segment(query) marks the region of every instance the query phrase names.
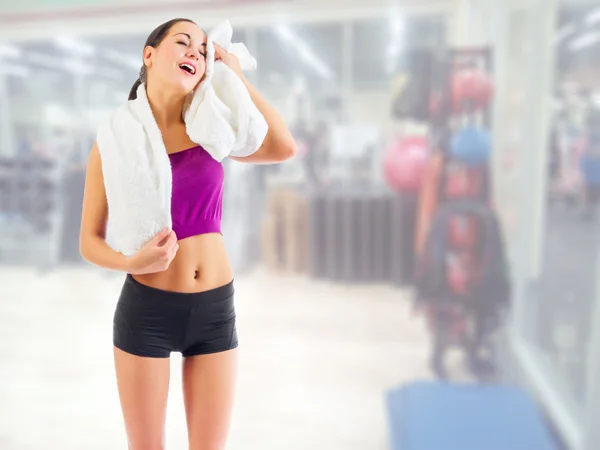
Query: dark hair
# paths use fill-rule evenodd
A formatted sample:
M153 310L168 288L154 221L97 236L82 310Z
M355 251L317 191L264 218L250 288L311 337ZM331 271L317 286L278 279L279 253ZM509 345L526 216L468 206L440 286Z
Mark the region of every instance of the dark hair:
M180 22L187 22L195 24L195 22L189 19L183 18L175 18L158 26L148 37L144 46L144 49L149 46L155 48L159 46L173 26ZM129 95L129 100L135 100L137 97L137 89L145 81L147 76L145 64L143 62L138 79L136 80L131 89Z

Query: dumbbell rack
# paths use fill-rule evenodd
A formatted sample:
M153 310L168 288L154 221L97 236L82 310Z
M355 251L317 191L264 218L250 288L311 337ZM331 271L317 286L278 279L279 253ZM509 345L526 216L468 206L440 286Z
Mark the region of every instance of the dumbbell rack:
M439 200L438 208L447 201L444 192L446 174L455 169L464 168L463 164L453 159L449 156L452 135L458 132L466 122L476 123L483 126L491 133L491 106L480 110L468 102L464 102L457 108L453 103L453 78L459 70L467 68L476 68L485 71L489 76L493 76L493 58L491 48L466 48L449 50L436 72L439 78L433 89L439 96L441 102L439 111L431 120L432 134L435 138L437 146L442 153L444 169L437 196ZM434 323L432 331L433 348L431 358L432 369L442 378L445 374L442 362L447 349L452 343L450 337L450 325L445 325L433 318ZM478 198L482 202L489 203L492 198L488 164L484 169L484 180ZM474 338L473 347L490 344L489 336L481 336ZM465 350L470 359L473 355L468 345ZM477 324L470 323L471 328Z
M30 157L0 158L0 264L9 265L26 265L45 268L53 266L58 262L60 246L60 232L62 223L60 186L61 178L61 166L56 162L34 156Z

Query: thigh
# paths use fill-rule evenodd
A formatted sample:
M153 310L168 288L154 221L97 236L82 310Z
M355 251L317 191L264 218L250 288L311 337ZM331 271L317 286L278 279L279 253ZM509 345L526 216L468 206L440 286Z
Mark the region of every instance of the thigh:
M164 427L166 416L166 409L169 385L170 369L170 358L152 358L133 355L114 347L114 356L119 394L129 445L129 450L158 450L164 448Z
M223 352L186 357L183 363L183 384L190 450L221 450L225 449L226 442L234 400L235 388L237 373L237 348Z

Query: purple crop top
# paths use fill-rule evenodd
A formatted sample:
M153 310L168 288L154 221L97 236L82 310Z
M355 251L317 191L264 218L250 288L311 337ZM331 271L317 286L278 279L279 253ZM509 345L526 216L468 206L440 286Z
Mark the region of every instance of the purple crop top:
M215 232L221 233L222 204L224 172L221 162L216 162L202 147L198 146L169 155L172 169L172 195L171 204L172 228L179 240L196 235Z

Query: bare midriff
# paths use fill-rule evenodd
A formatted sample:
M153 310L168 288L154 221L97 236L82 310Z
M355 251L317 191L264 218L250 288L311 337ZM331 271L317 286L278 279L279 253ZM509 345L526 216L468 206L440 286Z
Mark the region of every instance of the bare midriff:
M134 279L145 285L158 289L175 292L188 293L202 292L228 284L233 279L233 275L226 249L223 236L219 233L208 233L192 236L178 241L179 248L168 269L162 272L142 275L133 275Z

